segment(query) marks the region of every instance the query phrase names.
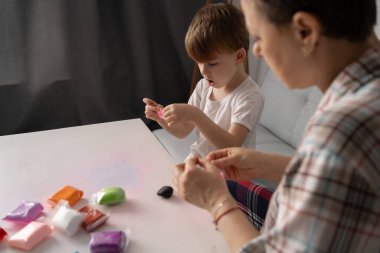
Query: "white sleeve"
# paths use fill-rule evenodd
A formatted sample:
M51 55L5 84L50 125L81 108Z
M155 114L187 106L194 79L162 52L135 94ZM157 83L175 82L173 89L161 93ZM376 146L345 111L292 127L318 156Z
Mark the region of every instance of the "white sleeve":
M234 104L233 113L231 120L231 123L236 123L240 124L244 126L251 131L259 121L264 104L264 98L258 90L252 89L248 89L250 90L246 90L239 94Z
M204 79L201 79L197 84L189 99L188 104L192 105L198 108L200 108L200 104L202 97L204 87L202 80Z

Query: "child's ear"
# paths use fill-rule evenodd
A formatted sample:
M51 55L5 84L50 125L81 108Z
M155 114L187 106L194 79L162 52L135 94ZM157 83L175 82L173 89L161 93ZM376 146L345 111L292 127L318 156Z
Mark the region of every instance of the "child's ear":
M244 63L244 62L246 58L246 50L243 48L241 48L237 50L237 55L236 53L237 57L236 56L237 63L241 64L239 63Z

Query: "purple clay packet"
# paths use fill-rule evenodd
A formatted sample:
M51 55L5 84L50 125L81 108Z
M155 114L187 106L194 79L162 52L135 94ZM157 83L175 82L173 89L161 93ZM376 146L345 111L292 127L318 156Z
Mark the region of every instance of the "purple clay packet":
M117 230L119 231L107 231L95 232L91 233L90 248L90 252L93 253L119 253L124 252L124 251L128 245L129 241L129 235L127 238L127 234L123 231Z
M38 218L42 215L43 207L40 203L36 202L28 201L23 201L16 209L6 215L3 219L3 220L17 223L21 223L26 224L37 219Z

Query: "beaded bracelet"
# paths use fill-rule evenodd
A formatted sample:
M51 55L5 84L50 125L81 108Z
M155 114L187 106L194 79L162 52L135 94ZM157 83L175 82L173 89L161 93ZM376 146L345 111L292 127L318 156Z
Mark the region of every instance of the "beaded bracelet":
M220 222L220 219L229 213L230 213L236 210L240 210L240 207L236 206L235 206L233 207L232 207L226 210L217 217L215 219L213 223L215 224L216 231L217 229L218 231L218 225L217 227L219 220Z

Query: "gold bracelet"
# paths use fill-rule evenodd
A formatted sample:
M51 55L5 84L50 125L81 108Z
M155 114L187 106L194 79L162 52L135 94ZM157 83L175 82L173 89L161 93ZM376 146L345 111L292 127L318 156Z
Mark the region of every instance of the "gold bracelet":
M224 205L228 199L227 195L226 198L225 196L221 202L220 201L216 208L213 216L216 217L218 213L218 212Z
M240 207L236 206L232 207L226 210L217 217L215 218L214 222L216 230L218 230L218 222L219 222L221 218L230 213L236 210L240 210Z

